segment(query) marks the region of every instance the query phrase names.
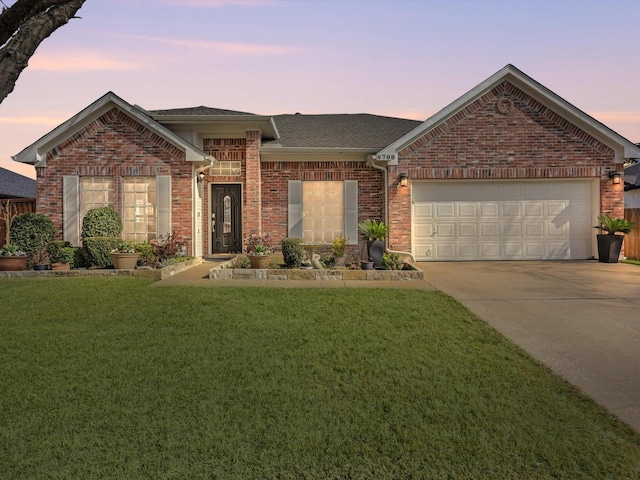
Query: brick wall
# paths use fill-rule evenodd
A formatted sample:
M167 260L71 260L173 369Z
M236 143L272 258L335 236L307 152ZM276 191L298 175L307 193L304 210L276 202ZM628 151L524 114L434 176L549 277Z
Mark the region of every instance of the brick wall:
M168 175L172 176L172 229L181 235L187 243L189 252L191 252L192 238L192 165L187 163L183 152L119 110L114 108L97 119L47 154L46 166L37 168L37 189L36 196L37 212L47 215L51 219L61 235L63 226L62 180L64 175L93 176L114 176L114 208L122 214L122 176L145 176Z
M395 250L411 250L411 213L410 188L399 189L394 185L398 173L407 171L410 179L439 179L445 181L449 179L534 179L557 178L599 178L601 187L601 211L616 216L623 216L623 202L622 189L614 188L606 172L621 168L614 164L614 151L550 110L511 84L505 81L398 153L398 167L389 167L390 224L391 228L390 243Z
M288 180L317 181L335 181L358 180L358 194L359 222L369 219L384 220L384 181L382 172L368 167L365 162L262 162L262 219L263 231L271 236L277 242L288 235Z

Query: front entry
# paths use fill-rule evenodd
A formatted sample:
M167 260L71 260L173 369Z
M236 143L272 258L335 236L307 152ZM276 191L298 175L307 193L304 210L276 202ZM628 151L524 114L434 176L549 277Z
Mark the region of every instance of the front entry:
M241 186L237 184L229 185L223 185L211 184L211 253L234 253L242 251L241 199Z

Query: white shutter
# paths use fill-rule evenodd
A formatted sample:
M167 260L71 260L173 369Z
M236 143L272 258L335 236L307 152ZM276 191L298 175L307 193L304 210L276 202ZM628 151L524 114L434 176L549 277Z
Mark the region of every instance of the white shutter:
M302 238L303 234L303 220L302 197L302 181L288 181L288 236L294 238Z
M157 200L157 235L159 236L171 234L171 176L156 176Z
M345 180L344 185L344 236L348 237L350 246L358 244L358 239L359 235L358 228L358 182L354 180Z
M78 176L72 175L63 177L63 239L69 242L74 246L78 246L80 243L79 206L79 180Z

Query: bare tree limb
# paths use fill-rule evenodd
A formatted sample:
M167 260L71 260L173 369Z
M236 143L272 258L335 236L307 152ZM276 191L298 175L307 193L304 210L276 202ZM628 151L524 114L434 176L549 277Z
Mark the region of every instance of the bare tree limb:
M0 79L0 103L12 92L19 76L27 66L29 60L43 40L52 34L55 30L64 25L74 16L86 0L18 0L11 7L4 9L0 15Z

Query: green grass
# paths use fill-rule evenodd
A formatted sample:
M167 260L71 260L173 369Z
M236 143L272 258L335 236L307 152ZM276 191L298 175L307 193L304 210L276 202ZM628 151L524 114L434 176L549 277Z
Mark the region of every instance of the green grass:
M452 299L436 292L367 289L155 288L146 280L123 278L0 280L0 479L255 479L381 479L424 478L445 479L640 478L640 437L504 339Z

